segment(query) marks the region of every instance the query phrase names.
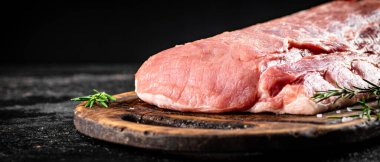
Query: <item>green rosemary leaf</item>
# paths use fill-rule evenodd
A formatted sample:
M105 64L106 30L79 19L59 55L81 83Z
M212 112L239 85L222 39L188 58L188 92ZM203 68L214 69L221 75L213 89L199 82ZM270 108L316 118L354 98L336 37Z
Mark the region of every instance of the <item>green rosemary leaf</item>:
M115 100L117 99L112 96L107 94L105 94L109 100L113 101L117 101Z
M90 105L90 101L88 101L85 105L85 107L88 107Z
M377 85L365 79L363 79L363 80L375 88L380 88L380 86ZM379 80L380 80L380 79L379 78Z
M108 106L105 102L101 101L99 103L105 107L108 108Z
M354 110L361 111L359 115L358 116L362 118L365 117L369 120L371 119L371 115L376 115L377 119L379 119L380 117L380 113L375 113L375 110L377 109L377 112L380 108L380 85L377 85L365 79L362 79L370 86L366 87L358 87L354 86L352 89L344 87L343 88L337 85L338 88L334 90L321 91L317 91L313 96L312 98L317 103L327 99L331 97L336 97L333 103L334 105L338 100L345 99L351 99L357 95L358 94L367 94L364 96L374 96L376 97L377 105L376 109L372 107L367 104L366 99L368 98L363 98L363 99L357 102L357 104L361 106L360 108L351 108L351 110ZM331 116L327 118L341 118L344 116Z
M89 108L90 107L91 109L94 103L94 100L90 100L89 102L90 102Z
M103 100L103 101L108 102L108 98L104 95L100 95L97 97Z
M108 102L108 100L100 99L95 99L96 102Z
M339 119L345 117L341 115L329 115L331 116L326 116L326 118L335 118Z
M360 115L359 114L356 114L347 116L348 117L360 117Z
M108 103L112 101L116 101L116 98L115 98L108 94L104 92L99 92L98 90L94 89L93 90L94 93L95 94L86 96L78 97L71 99L73 101L87 101L87 104L86 102L85 107L89 107L92 108L95 102L103 106L104 107L108 108Z
M361 108L350 108L351 110L356 111L363 111L364 109L360 107Z
M70 99L73 101L87 101L92 98L87 98L79 97L77 98Z

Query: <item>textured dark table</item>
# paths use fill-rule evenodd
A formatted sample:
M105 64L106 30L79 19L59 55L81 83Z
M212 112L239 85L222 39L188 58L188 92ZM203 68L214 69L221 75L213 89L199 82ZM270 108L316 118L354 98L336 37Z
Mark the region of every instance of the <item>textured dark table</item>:
M0 161L24 161L47 160L74 161L72 160L89 161L136 161L140 162L149 161L230 161L234 160L245 161L282 159L315 161L380 161L380 138L370 140L362 143L324 148L303 149L295 150L272 150L265 152L253 152L234 154L227 154L223 153L215 154L202 153L196 154L187 154L147 150L109 143L90 138L79 133L75 129L73 123L73 109L76 103L68 101L71 97L86 95L94 88L114 94L134 90L133 76L139 65L67 65L9 66L2 65L0 71Z

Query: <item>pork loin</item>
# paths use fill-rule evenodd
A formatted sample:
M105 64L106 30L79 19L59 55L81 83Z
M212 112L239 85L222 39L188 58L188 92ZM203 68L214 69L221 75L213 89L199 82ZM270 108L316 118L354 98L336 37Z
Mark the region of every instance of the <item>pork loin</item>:
M350 88L354 86L361 87L369 86L362 79L367 79L379 85L380 72L380 0L363 0L361 1L334 1L278 19L230 32L225 32L216 36L173 47L150 57L140 68L135 76L135 83L137 96L144 101L162 108L188 112L200 112L219 113L237 111L286 113L291 114L314 114L338 107L353 104L358 98L339 100L341 101L333 105L331 99L316 104L311 98L316 91L335 89L339 86Z

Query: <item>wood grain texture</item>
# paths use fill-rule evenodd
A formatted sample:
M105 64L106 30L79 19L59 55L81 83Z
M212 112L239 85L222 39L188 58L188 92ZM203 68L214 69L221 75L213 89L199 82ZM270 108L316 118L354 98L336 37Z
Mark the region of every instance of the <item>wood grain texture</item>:
M343 122L339 119L329 119L325 116L335 114L335 111L325 113L321 119L314 116L262 114L240 113L213 114L195 113L185 113L161 109L146 103L139 99L133 91L115 95L118 101L110 104L110 108L100 108L96 106L92 109L84 107L85 102L78 105L75 110L74 119L74 123L77 130L86 135L99 139L115 143L150 149L156 149L170 151L197 152L199 151L216 152L239 152L263 150L297 148L306 148L358 142L380 135L380 126L378 121L374 121L364 124L364 119L358 119L347 122ZM341 109L342 115L353 114L358 112L349 112L345 109Z

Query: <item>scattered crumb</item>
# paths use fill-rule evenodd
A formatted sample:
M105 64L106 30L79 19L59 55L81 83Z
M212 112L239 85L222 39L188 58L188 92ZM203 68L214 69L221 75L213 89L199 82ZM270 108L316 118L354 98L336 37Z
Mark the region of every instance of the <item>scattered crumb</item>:
M336 113L339 114L341 113L341 110L337 110Z
M317 114L316 117L321 118L322 118L323 115L321 114Z
M346 122L351 121L355 118L349 117L343 117L342 120L342 122Z
M40 145L37 145L33 146L34 148L39 149L43 146Z
M347 111L350 112L352 111L351 107L347 107Z
M362 122L364 123L359 124L359 126L364 127L368 126L367 125L366 122Z

